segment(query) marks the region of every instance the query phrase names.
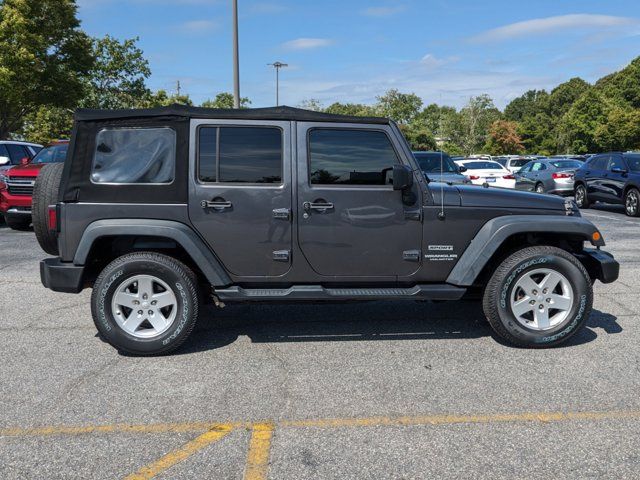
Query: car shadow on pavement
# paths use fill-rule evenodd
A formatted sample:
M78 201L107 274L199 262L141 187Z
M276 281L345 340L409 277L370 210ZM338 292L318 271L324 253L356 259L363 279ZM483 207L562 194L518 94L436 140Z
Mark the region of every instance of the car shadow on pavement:
M221 310L210 307L205 308L199 325L184 345L174 355L188 354L201 351L213 350L232 344L241 336L246 336L254 343L309 342L330 342L449 339L468 339L491 337L506 347L516 348L497 338L485 319L479 302L458 302L430 304L426 302L372 302L364 304L282 305L241 305L229 306ZM560 347L570 347L588 343L596 339L600 330L610 334L620 333L622 329L614 316L594 309L585 329Z

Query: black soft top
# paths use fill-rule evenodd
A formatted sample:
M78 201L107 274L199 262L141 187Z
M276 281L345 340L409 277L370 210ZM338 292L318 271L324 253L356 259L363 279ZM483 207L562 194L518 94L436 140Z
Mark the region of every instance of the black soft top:
M199 118L253 120L275 120L368 124L389 124L389 119L378 117L366 117L331 114L284 106L264 108L238 109L215 109L180 105L176 104L165 107L142 109L104 110L82 109L76 110L75 120L80 122L89 121L104 121L120 119L135 119L172 116L191 118Z

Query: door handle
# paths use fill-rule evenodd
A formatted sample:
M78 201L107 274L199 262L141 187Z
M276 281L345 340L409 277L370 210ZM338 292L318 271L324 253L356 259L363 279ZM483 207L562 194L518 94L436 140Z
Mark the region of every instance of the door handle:
M334 207L333 203L327 202L304 202L303 205L303 209L308 212L312 210L323 211L329 210L334 208Z
M232 208L232 202L223 200L217 200L211 201L203 200L201 203L201 207L205 209L209 209L222 210Z

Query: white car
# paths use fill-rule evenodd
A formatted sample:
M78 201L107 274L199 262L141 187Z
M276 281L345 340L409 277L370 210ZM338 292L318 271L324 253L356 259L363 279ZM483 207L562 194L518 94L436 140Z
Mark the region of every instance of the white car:
M482 185L486 183L491 186L506 188L515 188L516 181L514 174L497 162L489 160L469 159L455 161L460 167L464 167L465 170L461 170L464 175L468 177L473 184Z

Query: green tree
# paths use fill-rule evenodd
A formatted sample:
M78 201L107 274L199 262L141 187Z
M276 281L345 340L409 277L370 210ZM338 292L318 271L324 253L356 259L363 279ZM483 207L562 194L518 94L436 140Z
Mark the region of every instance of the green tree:
M200 105L206 108L229 109L234 109L234 99L233 94L226 92L222 92L217 94L213 100L206 100ZM247 108L250 106L251 102L248 97L240 97L240 108Z
M413 93L406 94L400 92L396 89L391 89L381 96L376 97L377 101L375 108L379 115L389 118L401 124L408 124L417 116L423 103L421 99Z
M437 148L436 141L432 133L426 128L418 123L415 122L411 124L399 124L399 127L405 137L410 144L412 149L421 151L430 150L434 150Z
M58 107L42 106L26 116L24 120L21 136L33 142L46 145L55 140L70 138L73 122L73 115L72 110Z
M549 95L545 90L529 90L521 96L514 99L505 107L504 114L505 119L513 121L519 122L526 118L534 116L541 112L546 111Z
M193 106L193 102L187 94L180 95L176 94L169 95L166 90L161 89L151 94L142 102L140 106L146 108L169 106L175 104L190 106Z
M512 154L519 154L524 150L524 146L517 132L518 123L506 120L496 120L490 125L487 143L484 150L491 155Z
M640 109L640 57L636 57L627 67L620 71L604 77L597 82L595 88L602 92L605 96L621 106L626 106L636 109Z
M328 113L335 114L347 115L356 116L374 116L376 113L373 107L362 104L350 103L342 104L344 103L336 102L327 107L324 111Z
M321 102L317 99L312 98L310 99L306 99L301 102L298 106L298 108L300 108L313 111L317 111L319 112L324 111L324 109Z
M592 86L581 79L576 77L559 85L550 92L545 111L551 118L558 119L568 112L575 102L585 94Z
M133 108L140 106L152 94L146 85L146 80L151 74L148 62L142 51L137 45L138 38L126 39L121 42L108 35L103 38L93 40L92 53L94 60L93 66L86 78L86 93L79 103L79 107L110 109Z
M460 111L457 115L452 115L445 119L445 123L443 129L448 142L458 145L461 150L467 155L477 153L482 150L487 140L490 125L501 117L500 111L494 106L493 101L489 95L483 94L475 97L471 97L469 101Z
M605 97L601 94L593 89L587 91L584 95L577 100L563 117L560 124L560 130L563 135L563 140L559 148L575 153L579 153L598 152L600 148L595 136L596 131L607 122L608 117L611 106Z
M623 108L616 106L609 111L606 121L595 128L594 139L600 150L605 151L623 151L640 149L640 109Z
M77 7L74 0L4 0L0 5L0 139L4 139L20 128L26 115L33 113L42 106L73 108L84 92L82 79L90 70L92 64L90 39L81 29L77 15Z

